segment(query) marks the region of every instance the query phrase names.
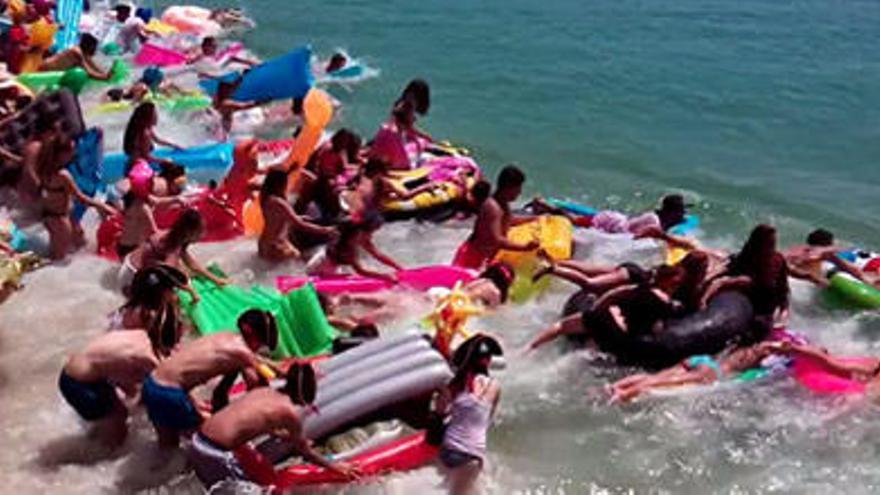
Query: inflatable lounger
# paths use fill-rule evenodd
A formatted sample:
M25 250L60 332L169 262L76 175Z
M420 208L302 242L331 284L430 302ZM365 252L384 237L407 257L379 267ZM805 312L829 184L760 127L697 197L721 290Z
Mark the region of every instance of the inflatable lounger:
M86 131L78 100L70 90L63 89L56 92L40 95L37 99L22 110L16 118L0 129L0 142L5 147L14 151L20 150L36 133L36 122L43 115L47 114L54 118L64 133L75 140Z
M540 243L540 248L552 259L556 261L570 259L572 254L573 236L573 225L567 218L560 216L543 216L534 221L511 228L508 233L508 239L519 244L524 244L537 239ZM501 251L495 259L510 264L514 269L516 276L510 290L510 299L515 302L522 302L548 287L551 279L545 277L537 282L532 282L532 277L539 263L537 251L527 252Z
M482 176L479 166L471 158L459 156L437 156L425 161L421 167L410 171L392 173L392 179L405 189L414 189L430 182L436 187L406 200L391 200L383 202L380 206L384 217L389 220L405 219L430 216L446 210L452 210L456 203L464 200L471 189Z
M232 285L220 287L203 278L193 278L192 284L202 301L193 305L192 298L188 293L180 292L181 307L202 335L206 335L224 331L237 331L237 318L248 309L257 308L271 311L276 317L279 333L278 347L273 354L274 358L305 357L329 353L336 332L329 324L322 310L314 288L310 285L283 295L272 289L255 285L248 290ZM220 276L226 276L216 267L210 267L212 271Z
M582 204L570 201L553 198L550 198L546 201L553 206L575 215L586 216L590 217L599 213L599 210ZM700 223L699 217L695 215L687 215L684 222L670 229L669 234L680 236L685 236L693 234L699 227Z
M245 73L233 72L215 79L211 79L200 82L201 87L211 96L215 94L221 81L231 82L241 77L242 81L233 97L236 101L266 101L291 98L304 98L314 83L310 67L311 49L308 45L263 63L251 69Z
M78 41L80 20L83 12L84 0L59 0L56 5L55 14L56 22L60 27L55 36L55 47L56 51L61 51L69 48L75 45Z
M233 163L234 143L219 143L191 147L184 150L178 150L166 148L155 151L154 156L171 160L183 166L189 175L198 175L200 179L204 179L202 176L218 179L224 176ZM104 184L111 184L123 178L128 157L123 153L114 153L106 156L104 160L102 180Z
M25 73L17 76L18 81L27 87L35 91L54 90L65 87L78 95L87 84L116 85L123 83L130 74L130 68L120 59L115 59L111 68L111 78L107 81L100 81L90 78L83 68L76 67L63 71L52 71Z
M147 42L142 45L140 50L133 60L134 63L141 66L151 66L166 67L177 66L186 64L188 58L186 54L176 50L158 45L158 44ZM215 60L222 61L228 58L236 55L243 51L244 45L240 43L233 43L221 50L213 57Z
M276 286L281 292L285 293L311 282L318 292L330 294L374 292L394 288L393 284L385 280L354 275L329 278L298 276L280 276L276 278ZM435 287L453 288L457 282L467 283L475 278L475 273L471 270L459 267L440 265L404 270L397 273L400 286L420 291L426 291Z
M200 93L196 94L185 94L168 97L164 96L149 96L144 100L154 102L163 109L173 113L192 112L205 109L211 106L211 99L203 94ZM124 112L131 111L137 104L131 101L120 101L116 102L109 102L103 103L86 112L90 115L104 113Z
M89 196L93 196L101 189L100 170L103 153L103 131L99 128L92 128L87 131L78 139L74 161L67 167L78 187L83 193ZM77 202L74 207L73 218L80 221L86 210L86 206Z

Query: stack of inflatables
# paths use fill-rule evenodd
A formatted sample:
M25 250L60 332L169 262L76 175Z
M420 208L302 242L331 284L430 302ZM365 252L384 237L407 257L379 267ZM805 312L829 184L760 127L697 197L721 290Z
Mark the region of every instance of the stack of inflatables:
M452 373L445 359L417 331L402 334L369 342L318 364L319 376L317 395L315 402L318 412L310 413L304 419L304 433L307 438L319 439L346 428L378 410L424 396L445 386L452 377ZM341 454L365 476L373 476L395 471L404 471L422 466L436 457L438 449L426 442L424 432L418 432L400 438L389 436L388 442L354 455ZM298 486L346 482L350 480L323 468L308 464L298 464L277 469L250 447L235 452L251 478L265 485L272 485L282 491Z

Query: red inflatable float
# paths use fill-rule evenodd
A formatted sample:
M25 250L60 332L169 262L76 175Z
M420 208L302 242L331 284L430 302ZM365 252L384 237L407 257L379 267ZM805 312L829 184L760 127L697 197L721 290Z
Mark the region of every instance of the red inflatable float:
M364 478L380 476L393 472L409 471L423 466L433 461L439 453L439 448L426 442L425 432L421 431L348 459L347 463L357 468ZM352 481L339 474L318 466L309 464L294 465L277 470L259 453L251 447L242 447L235 452L237 459L250 479L264 486L274 486L276 490L283 492L293 488L313 485L346 483Z

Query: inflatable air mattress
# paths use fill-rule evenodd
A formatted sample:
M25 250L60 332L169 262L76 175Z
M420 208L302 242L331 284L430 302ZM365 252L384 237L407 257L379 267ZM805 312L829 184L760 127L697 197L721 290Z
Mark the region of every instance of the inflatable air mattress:
M800 384L813 392L820 394L848 395L865 393L866 383L855 380L852 376L845 376L827 369L814 360L804 356L800 356L795 359L793 368L795 378ZM853 357L843 359L854 364L874 364L877 359Z
M181 306L201 334L205 335L223 331L236 331L238 316L247 309L259 308L271 311L276 316L279 332L279 344L274 354L275 358L305 357L328 353L331 347L335 332L328 322L321 308L314 288L308 285L298 290L283 295L272 289L256 285L247 290L233 285L219 287L204 279L196 278L191 282L202 300L197 304L193 304L191 296L184 292L180 292ZM219 275L224 276L218 268L212 267L213 271Z
M540 248L552 259L556 261L570 259L572 254L573 225L567 218L560 216L542 216L537 220L511 228L508 234L508 239L519 244L523 244L536 240L540 242ZM538 292L547 288L550 282L549 278L545 277L536 283L531 280L539 264L538 251L524 252L503 251L495 258L511 265L516 273L515 279L510 289L510 299L515 302L522 302Z
M283 293L296 289L308 283L312 283L318 292L330 294L375 292L390 289L394 287L389 281L362 276L352 275L333 278L327 278L296 276L279 276L276 280L276 287ZM434 287L441 287L452 288L456 283L461 282L465 283L471 281L475 276L473 271L463 268L450 266L438 265L400 271L397 275L401 287L422 291L426 291Z
M123 83L130 73L130 68L122 60L116 59L111 67L111 79L107 81L100 81L89 78L83 68L76 67L63 71L50 71L21 74L17 77L18 81L34 91L55 90L61 87L66 88L77 94L88 84L116 85Z
M216 79L207 80L200 83L201 87L209 94L213 96L216 92L221 81L231 82L241 77L242 81L234 95L234 99L238 101L258 101L262 102L280 99L297 98L304 98L313 84L313 79L310 68L311 48L307 46L298 49L254 67L245 73L233 72Z
M83 0L58 0L56 7L55 14L56 22L60 27L55 36L55 47L56 51L62 51L76 45L79 35L79 29L80 19L82 15L84 2Z
M191 147L184 150L178 150L166 148L155 151L154 156L171 160L183 166L189 175L196 171L201 179L205 176L216 179L222 178L233 163L233 157L234 143L219 143ZM103 165L102 181L106 184L111 184L123 178L125 168L128 158L124 153L114 153L106 156Z
M480 168L471 158L459 156L438 156L422 162L422 166L411 171L391 173L401 187L405 189L413 189L428 183L435 184L434 188L406 200L391 200L384 202L381 206L384 216L390 220L403 219L433 215L442 210L455 207L456 203L465 200L469 191L481 177Z
M188 58L185 53L153 43L147 42L142 45L141 49L134 59L134 63L141 66L153 66L166 67L177 66L186 64ZM222 61L238 54L243 50L244 46L240 43L233 43L216 54L213 58L218 61Z
M173 113L177 113L192 112L205 109L211 106L211 99L205 95L200 94L191 94L177 95L169 97L163 96L155 96L146 98L145 101L152 101L162 108ZM99 114L104 113L127 112L131 111L138 103L127 101L109 102L98 105L88 112L90 114L95 113Z

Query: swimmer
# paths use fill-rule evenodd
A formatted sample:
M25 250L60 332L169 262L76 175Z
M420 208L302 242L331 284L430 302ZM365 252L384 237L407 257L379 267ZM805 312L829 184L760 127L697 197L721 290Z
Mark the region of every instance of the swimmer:
M328 61L324 69L325 74L330 74L344 68L348 64L348 60L346 56L342 52L334 53Z
M38 179L40 186L40 194L43 222L49 234L50 242L50 258L54 260L64 259L73 248L81 247L85 243L84 234L80 225L72 217L74 199L87 206L94 208L104 217L112 216L116 213L115 209L86 195L80 190L66 166L72 161L75 155L75 146L73 140L59 132L46 142L42 143L40 150Z
M358 221L346 220L337 226L339 235L313 256L306 266L306 271L309 275L321 277L331 277L340 275L341 268L351 267L355 273L364 276L385 280L393 284L397 283L397 275L382 273L366 268L361 262L359 252L364 250L379 262L397 271L404 269L394 259L381 251L375 246L372 236L382 226L382 218L376 214Z
M702 297L701 307L706 307L710 299L724 290L738 290L748 296L753 306L757 319L769 330L775 321L784 321L788 314L790 290L788 280L789 271L785 256L777 251L777 238L776 229L771 226L762 224L755 227L740 252L731 257L723 273L710 282Z
M220 82L214 95L212 102L212 107L215 113L219 116L223 133L223 140L227 140L232 129L235 113L241 111L250 110L264 104L265 102L252 101L246 102L237 101L233 97L238 88L244 79L240 77L231 82L223 81Z
M96 80L107 81L113 76L110 70L101 70L95 63L93 59L97 51L99 41L92 35L84 32L80 38L79 45L62 51L44 60L39 71L64 71L76 67L81 67L89 77Z
M209 18L217 23L224 28L228 28L240 26L245 27L254 27L254 22L246 16L242 10L238 8L221 8L211 10Z
M854 360L833 356L826 349L810 345L784 341L782 342L772 342L775 352L781 353L791 356L808 358L813 360L825 369L835 374L846 376L855 381L865 383L868 396L875 401L880 397L880 358L866 358Z
M411 314L422 306L431 306L436 304L437 296L430 293L403 294L398 291L394 292L385 292L362 294L343 294L335 298L321 294L320 297L328 300L328 307L355 305L370 308L367 312L356 316L355 321L377 322L382 321L394 321ZM501 262L493 262L477 277L471 281L462 285L460 289L469 301L487 309L492 309L507 303L510 287L514 278L514 271L508 264Z
M82 350L71 355L62 369L58 384L63 397L82 419L90 423L102 442L113 447L118 447L124 442L127 432L128 409L119 396L120 391L132 404L137 399L142 381L158 366L160 357L156 350L156 342L152 341L146 332L133 331L105 333L93 340Z
M212 70L210 72L206 69L220 69L232 63L239 63L249 68L256 66L258 62L236 56L232 56L226 57L222 60L218 60L218 45L216 37L208 36L203 39L197 52L192 54L187 60L187 65L198 65L202 67L198 72L198 77L205 79L212 79L222 75Z
M127 4L119 4L114 7L115 13L115 20L120 26L116 39L116 44L122 49L123 53L128 52L135 53L139 50L141 43L146 42L150 35L156 34L148 28L145 22L139 17L133 14L131 5Z
M170 81L166 81L164 73L159 67L148 67L143 72L140 79L126 89L116 88L107 91L105 95L107 100L114 102L118 102L126 100L138 103L144 101L147 97L159 95L165 97L171 97L182 95L191 94Z
M360 161L361 137L348 129L340 129L334 133L330 141L321 145L315 152L305 168L301 173L301 190L294 206L295 211L300 214L305 214L312 203L317 207L323 220L331 221L337 218L341 213L341 209L339 189L343 178L346 173L357 168Z
M478 334L461 344L456 350L452 358L452 365L457 373L437 399L435 410L448 418L443 435L439 459L447 472L450 495L464 495L479 493L476 485L484 465L487 448L487 435L500 400L501 387L498 381L490 377L489 370L493 356L503 356L503 351L497 340L484 334Z
M163 170L174 165L173 161L157 157L153 153L156 145L168 146L177 150L184 150L182 146L161 138L155 131L158 124L158 112L154 102L143 102L136 107L130 118L126 127L123 139L123 149L128 159L125 173L126 177L137 160L144 160L150 163L158 164Z
M309 440L303 437L303 419L316 394L317 382L312 365L295 363L287 370L285 384L281 388L265 387L250 391L203 422L192 438L188 454L197 476L207 489L224 480L249 480L235 454L236 450L247 445L251 441L265 435L272 435L282 438L293 450L307 461L337 473L347 479L355 479L359 472L345 463L329 461L313 449Z
M271 170L267 175L261 189L260 196L260 203L265 221L265 226L258 240L258 255L263 259L273 262L278 262L301 257L301 253L290 241L291 231L302 230L309 234L329 238L335 234L335 229L318 225L305 220L296 213L291 205L287 200L286 193L288 181L288 176L286 172L279 170Z
M834 237L832 233L823 229L816 229L806 237L806 244L794 246L783 252L789 268L789 276L811 282L821 288L826 288L830 284L829 277L834 273L841 271L849 274L859 280L871 284L866 279L865 274L856 266L837 255L843 249L834 244ZM825 269L826 262L832 266L830 270Z
M526 351L531 351L563 335L581 338L589 342L612 342L626 336L635 337L646 334L662 333L664 320L681 314L683 310L682 304L671 297L684 281L684 269L677 265L673 266L663 265L655 270L649 282L635 285L625 285L609 291L602 295L589 310L566 317L540 333L527 347Z
M706 385L720 381L759 366L769 356L778 353L780 342L763 342L752 346L736 349L717 358L706 355L693 356L672 367L653 374L643 373L635 374L616 382L608 388L612 394L612 402L629 402L650 390L692 385Z
M373 138L369 153L370 158L386 162L391 170L410 170L418 166L421 153L431 141L430 137L418 131L415 127L415 103L408 99L403 99L393 110L391 119L382 125L379 130Z
M510 203L516 200L520 195L525 178L524 173L517 167L509 165L500 172L495 193L483 202L474 224L473 231L466 241L458 248L453 261L453 265L479 270L502 250L526 252L536 250L541 244L535 239L527 244L520 244L509 241L507 237L509 228L533 220L529 217L514 216L511 212Z
M179 269L186 268L192 273L206 278L219 286L229 284L228 280L218 277L203 267L188 251L190 245L198 241L202 237L204 226L202 216L196 209L186 209L172 226L170 230L152 235L140 246L124 259L120 272L120 281L124 291L130 283L134 275L138 270L161 264L166 264ZM196 303L200 299L188 282L183 289L190 293Z
M179 434L196 430L202 422L210 416L209 405L196 399L192 394L193 389L216 377L241 373L249 387L258 386L262 380L256 369L262 364L256 353L264 347L274 351L278 341L278 332L274 316L266 311L253 309L243 312L237 322L240 335L229 332L218 333L202 337L186 344L161 363L143 382L143 399L149 418L156 429L160 447L176 447L179 442Z

